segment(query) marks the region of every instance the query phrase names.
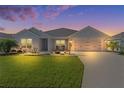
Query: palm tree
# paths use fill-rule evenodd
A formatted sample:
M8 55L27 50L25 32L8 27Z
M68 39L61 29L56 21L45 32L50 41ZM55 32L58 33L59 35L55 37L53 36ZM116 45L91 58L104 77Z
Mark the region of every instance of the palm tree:
M115 41L110 41L107 45L106 43L107 48L110 48L114 53L115 49L118 51L119 47L119 42Z

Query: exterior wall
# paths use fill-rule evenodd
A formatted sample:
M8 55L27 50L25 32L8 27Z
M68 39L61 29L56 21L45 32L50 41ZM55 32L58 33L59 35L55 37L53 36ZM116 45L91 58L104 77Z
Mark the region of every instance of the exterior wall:
M121 38L120 45L120 46L124 47L124 37L122 40Z
M32 33L27 31L23 32L22 32L15 35L15 38L19 45L21 45L21 40L22 38L26 39L31 38L32 40L32 44L33 42L32 46L33 48L37 48L39 52L40 46L40 39Z
M102 39L101 42L101 50L103 51L107 51L105 39Z
M65 40L66 46L66 50L70 49L69 48L69 39L67 39Z
M48 51L51 52L52 52L53 48L53 40L50 38L48 38Z

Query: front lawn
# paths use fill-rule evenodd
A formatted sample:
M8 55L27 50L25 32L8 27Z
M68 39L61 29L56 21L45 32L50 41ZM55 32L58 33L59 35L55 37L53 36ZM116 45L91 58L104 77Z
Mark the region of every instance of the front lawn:
M0 87L81 87L81 83L83 74L84 67L82 63L80 61L78 57L74 56L0 56Z

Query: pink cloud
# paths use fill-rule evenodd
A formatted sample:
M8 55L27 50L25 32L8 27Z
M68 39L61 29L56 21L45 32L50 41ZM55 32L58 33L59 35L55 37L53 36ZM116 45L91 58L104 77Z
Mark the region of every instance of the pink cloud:
M70 5L63 5L57 8L57 10L61 12L62 12L68 9L74 7Z
M24 7L21 7L17 6L19 7L15 6L0 6L0 18L5 20L12 21L13 22L18 20L19 19L23 20L24 21L28 19L29 17L33 19L36 18L36 13L31 6L29 7L30 6L26 7L28 6Z
M70 17L77 16L81 16L85 14L82 12L78 12L80 13L71 14L67 15Z
M24 21L28 18L26 16L22 14L23 15L19 15L19 18Z
M34 25L39 28L43 28L44 27L43 23L39 22L35 22Z
M13 16L5 16L7 20L14 21L18 20L17 19L17 17L12 15Z
M0 26L0 31L2 31L6 29L2 27L1 28Z
M33 9L32 7L27 8L29 7L25 8L24 8L22 12L23 16L28 16L34 19L36 18L36 13Z
M54 12L48 11L50 12L45 12L43 16L48 19L52 19L60 15L60 13L58 12Z
M46 11L43 15L44 17L48 19L52 19L58 16L63 12L73 7L74 6L68 5L63 5L59 6L48 6Z

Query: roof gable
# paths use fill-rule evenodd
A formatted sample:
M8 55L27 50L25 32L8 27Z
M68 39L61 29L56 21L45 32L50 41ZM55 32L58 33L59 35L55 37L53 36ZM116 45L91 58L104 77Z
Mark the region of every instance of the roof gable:
M93 38L94 37L95 38L96 37L100 38L98 37L110 37L108 35L90 26L88 26L84 28L78 32L73 34L73 35L70 36L73 37L85 37L83 38L89 37Z
M37 29L33 27L27 30L34 34L40 36L44 33L42 31Z
M8 34L0 32L0 38L13 38L13 35L12 34Z
M59 28L61 29L56 29L45 32L46 33L51 36L56 37L67 37L72 34L78 31L66 28Z
M25 36L32 36L38 38L39 36L33 33L27 29L25 29L15 34L15 37L22 36L20 37Z
M40 30L37 29L33 27L29 29L25 29L17 33L17 35L20 34L30 33L31 34L36 36L34 37L40 38L44 37L48 37L49 36Z

